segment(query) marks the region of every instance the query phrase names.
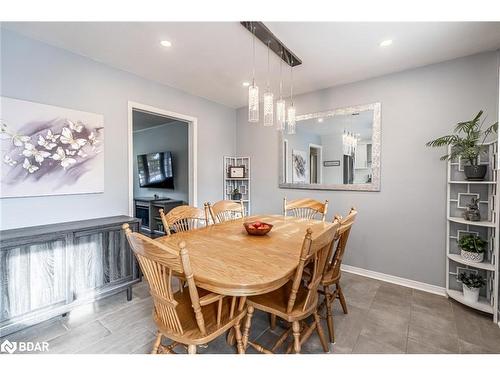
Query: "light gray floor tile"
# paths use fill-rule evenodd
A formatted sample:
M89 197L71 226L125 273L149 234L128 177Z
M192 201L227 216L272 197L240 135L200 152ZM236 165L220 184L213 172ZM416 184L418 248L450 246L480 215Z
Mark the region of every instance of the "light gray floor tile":
M348 314L344 314L338 299L333 306L336 343L330 346L332 354L359 353L500 353L500 329L491 320L491 315L481 313L443 297L351 274L343 273L341 284L348 304ZM124 292L78 308L64 318L58 318L15 333L8 337L13 341L49 341L49 353L150 353L155 338L156 328L152 318L153 305L147 284L143 282L133 287L133 300L128 303ZM278 326L274 331L270 331L268 314L255 311L249 338L270 348L289 324L278 320ZM198 346L197 353L236 353L236 349L226 344L226 334L205 346ZM324 353L315 331L309 340L302 345L302 353ZM322 320L322 326L327 337L326 321ZM184 347L177 347L176 352L185 353ZM292 341L292 337L288 337L284 350ZM256 353L250 347L248 353ZM324 309L320 315L327 315ZM240 326L243 331L244 320ZM165 338L164 344L169 344Z
M150 344L155 337L155 335L149 330L144 329L144 325L140 320L124 327L120 330L113 332L99 340L81 349L76 353L93 354L104 354L108 353L123 354L133 353L134 352L145 345Z
M425 343L419 342L409 338L407 342L407 353L410 354L454 354L452 353L447 351L442 348L440 348L433 346L428 343Z
M458 337L457 329L455 320L433 313L429 312L425 313L421 311L414 311L412 310L410 322L410 326L415 326L446 335Z
M412 309L415 311L419 311L432 313L452 319L453 313L451 303L446 297L433 294L417 290L413 290L412 299Z
M99 321L93 321L87 324L83 324L76 328L69 331L63 335L57 337L49 342L49 354L71 353L75 353L94 344L102 338L111 334L111 332L104 327Z
M98 320L109 330L113 332L121 330L131 324L140 321L144 328L148 330L152 333L156 332L156 327L152 317L153 305L152 298L144 299L139 302L132 305L125 309L120 309L114 312L107 314Z
M447 335L441 332L438 332L410 324L408 338L421 343L430 345L452 353L459 353L458 340L457 336Z
M353 353L360 354L400 354L404 353L404 351L391 345L374 340L373 338L362 335L360 335L353 350Z
M5 338L11 341L20 342L32 341L44 342L49 341L55 338L68 332L67 328L62 323L61 319L57 318L36 325L14 333L6 337Z
M485 347L470 343L467 342L463 340L459 339L459 346L460 354L487 354L500 353L500 349L499 347L498 349L499 351L495 352L491 351Z
M399 326L391 325L390 322L385 322L384 324L380 324L373 321L367 320L363 327L361 331L360 336L368 337L380 343L396 348L402 352L406 352L406 346L408 330L408 326Z
M65 326L69 329L75 328L92 320L96 320L107 315L108 314L113 313L119 310L129 308L142 300L138 298L132 299L132 301L127 301L125 291L106 298L101 299L95 302L81 306L73 310L64 318L62 320Z

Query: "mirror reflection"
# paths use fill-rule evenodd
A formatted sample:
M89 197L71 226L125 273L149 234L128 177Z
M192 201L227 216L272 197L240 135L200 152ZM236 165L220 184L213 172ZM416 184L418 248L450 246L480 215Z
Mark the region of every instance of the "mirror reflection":
M374 137L374 131L379 128L379 107L375 105L368 105L341 110L301 116L297 122L295 134L283 134L281 159L282 167L282 176L281 183L282 187L293 187L297 185L312 185L308 188L329 188L333 189L345 187L348 191L350 185L365 185L369 191L378 189L374 184L374 169L378 174L378 160L374 166L374 150L380 149L373 143L380 137Z

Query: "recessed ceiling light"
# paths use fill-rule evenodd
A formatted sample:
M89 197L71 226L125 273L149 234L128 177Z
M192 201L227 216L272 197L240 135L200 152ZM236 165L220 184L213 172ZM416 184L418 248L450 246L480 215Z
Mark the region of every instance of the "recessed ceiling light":
M389 40L385 40L380 43L380 47L387 47L391 45L392 45L393 41L392 39L387 39Z
M243 88L244 87L246 87L250 86L250 83L246 81L242 83Z
M159 43L163 46L166 47L171 47L172 45L173 44L169 41L167 40L163 40Z
M324 121L323 118L318 118L318 122L321 123Z

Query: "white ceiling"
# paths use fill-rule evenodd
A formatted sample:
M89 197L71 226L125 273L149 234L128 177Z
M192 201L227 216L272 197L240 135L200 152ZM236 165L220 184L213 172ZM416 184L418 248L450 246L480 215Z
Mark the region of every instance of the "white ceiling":
M148 128L157 126L162 125L171 124L169 123L180 122L176 119L167 117L147 112L140 111L136 110L133 110L133 130L136 131L143 130Z
M33 22L21 23L1 23L6 28L135 74L232 107L244 107L246 100L246 90L241 82L251 80L251 34L237 22L149 22L107 22L67 23ZM500 23L463 22L453 23L362 23L328 22L265 22L272 32L294 52L304 63L294 69L294 92L298 94L443 61L484 51L500 48ZM262 89L265 84L267 65L266 47L257 40L256 79ZM279 59L273 54L272 61L273 89L278 88ZM386 48L379 47L379 43L386 39L394 39L393 45ZM173 46L167 49L158 43L164 39L171 41ZM289 90L288 75L285 90Z

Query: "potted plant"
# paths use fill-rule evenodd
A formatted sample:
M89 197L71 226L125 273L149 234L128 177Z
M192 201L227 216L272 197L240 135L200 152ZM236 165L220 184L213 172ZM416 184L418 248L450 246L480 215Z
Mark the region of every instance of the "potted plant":
M476 235L472 234L470 235L465 235L460 238L458 242L458 245L461 250L461 257L469 261L479 263L483 261L484 257L484 253L486 249L487 242Z
M451 160L460 157L468 161L468 165L464 165L464 172L467 180L483 180L487 171L487 165L478 165L478 158L481 147L490 133L498 131L498 122L491 125L483 132L482 128L484 121L481 121L482 109L472 120L458 123L454 130L454 134L446 135L426 143L426 146L435 147L451 146L451 152L442 156L440 160Z
M240 193L238 188L235 188L232 193L231 196L232 200L241 200L242 198L242 194Z
M479 299L479 292L481 287L485 285L485 281L483 277L479 275L472 273L468 274L464 272L460 273L458 278L460 282L462 282L464 298L465 302L476 303Z

